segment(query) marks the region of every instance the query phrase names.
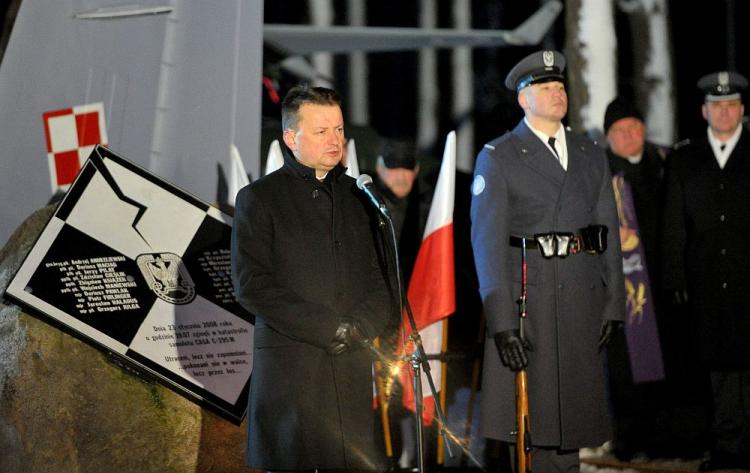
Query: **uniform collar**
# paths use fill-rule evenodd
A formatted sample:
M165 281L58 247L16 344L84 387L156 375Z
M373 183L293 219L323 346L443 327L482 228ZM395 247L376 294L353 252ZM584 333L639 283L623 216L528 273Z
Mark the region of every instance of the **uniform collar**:
M727 162L739 139L742 132L743 125L740 123L731 137L724 143L720 142L714 135L709 126L707 130L708 141L711 147L718 164L723 169ZM723 143L725 146L723 150L720 148Z
M299 162L294 156L287 146L282 145L282 153L284 157L284 167L290 170L295 175L305 180L317 181L315 171L316 170ZM333 169L329 171L324 179L324 182L328 182L334 180L338 180L341 175L345 172L346 168L339 162Z

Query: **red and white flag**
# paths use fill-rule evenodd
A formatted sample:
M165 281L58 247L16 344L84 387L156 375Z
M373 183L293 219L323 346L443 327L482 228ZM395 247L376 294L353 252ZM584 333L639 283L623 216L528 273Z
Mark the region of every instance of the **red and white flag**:
M283 154L278 140L274 140L270 145L267 157L265 168L264 175L267 175L283 167L284 161Z
M43 119L52 192L53 194L59 190L67 190L75 178L82 165L89 156L96 145L101 144L107 146L108 142L103 103L97 102L43 113Z
M440 353L442 348L444 319L455 312L455 284L454 261L453 216L454 205L456 162L456 135L453 130L447 136L442 163L423 238L408 287L407 296L427 355ZM402 367L400 377L403 388L403 405L414 412L413 373L408 363ZM428 380L423 373L422 380L423 406L423 422L428 426L434 417L435 401L429 388ZM430 364L432 377L437 390L441 387L440 361L431 359ZM403 336L401 341L412 332L406 313L404 315L401 328ZM405 352L410 355L413 350L413 343L409 340Z

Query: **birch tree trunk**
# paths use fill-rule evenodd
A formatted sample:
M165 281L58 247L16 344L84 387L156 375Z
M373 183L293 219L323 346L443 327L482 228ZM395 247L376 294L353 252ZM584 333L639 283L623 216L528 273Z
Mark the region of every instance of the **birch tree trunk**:
M311 61L313 66L316 71L318 76L314 82L314 85L328 87L332 87L333 69L333 57L331 53L321 52L312 54ZM332 26L334 15L332 0L309 0L309 4L311 23L316 26Z
M464 46L453 49L453 81L454 87L453 110L453 117L457 124L456 166L459 171L471 173L473 169L474 145L474 124L472 113L474 108L472 48ZM471 29L471 3L463 0L454 0L453 7L454 28L458 31Z
M664 145L671 145L675 140L675 109L672 70L672 48L667 20L668 9L666 0L630 0L618 2L618 7L628 14L628 20L632 37L634 69L634 84L637 106L643 112L647 125L648 140Z
M566 5L566 41L565 53L567 61L566 72L569 101L568 122L575 131L592 131L601 129L606 106L616 95L616 42L612 4L611 0L567 0Z
M436 52L432 47L419 50L418 89L418 98L417 135L416 139L418 148L426 149L432 146L436 141L438 125L437 118L438 114L437 103L438 92L437 87L437 59ZM420 0L420 28L435 28L437 20L437 6L435 0Z
M368 70L367 57L365 53L361 51L356 51L349 54L349 96L346 102L349 106L349 118L353 124L360 125L365 125L369 123L369 105L367 76ZM366 15L366 6L364 0L348 0L347 5L350 26L364 26L366 23L365 19Z

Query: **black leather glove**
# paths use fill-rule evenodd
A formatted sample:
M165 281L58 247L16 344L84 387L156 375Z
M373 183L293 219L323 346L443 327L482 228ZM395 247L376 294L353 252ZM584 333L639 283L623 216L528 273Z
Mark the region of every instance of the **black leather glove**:
M533 347L527 338L523 339L520 336L520 331L515 329L499 332L494 335L494 341L503 365L509 368L513 371L519 371L525 368L528 364L528 358L525 350L533 351Z
M601 352L603 348L609 344L613 337L616 332L623 327L624 323L622 321L612 320L603 320L600 330L600 334L598 344L598 352Z
M330 355L337 356L352 348L369 342L368 336L360 323L353 319L346 317L341 319L334 336L326 351Z

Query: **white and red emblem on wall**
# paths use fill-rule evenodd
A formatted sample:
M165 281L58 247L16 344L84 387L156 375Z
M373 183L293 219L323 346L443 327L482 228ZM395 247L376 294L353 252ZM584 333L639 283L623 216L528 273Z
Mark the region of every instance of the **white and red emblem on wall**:
M99 102L46 112L43 116L52 191L54 193L59 190L66 190L73 181L84 162L97 144L106 145L108 141L107 137L103 103Z

